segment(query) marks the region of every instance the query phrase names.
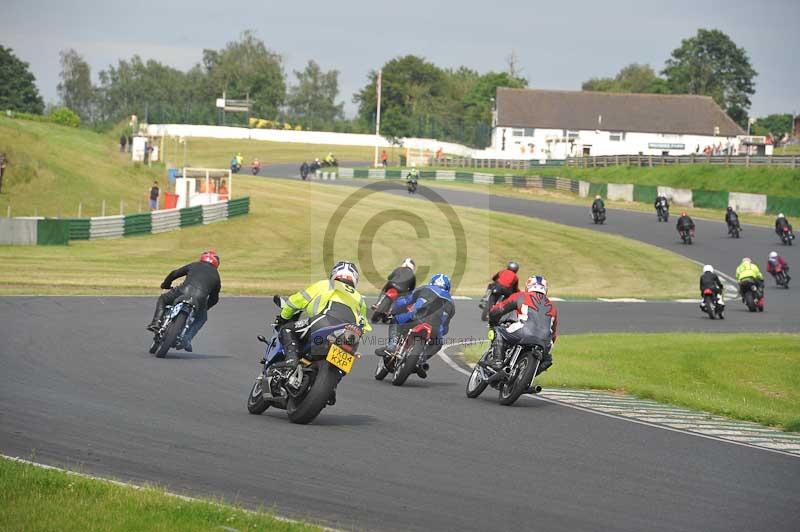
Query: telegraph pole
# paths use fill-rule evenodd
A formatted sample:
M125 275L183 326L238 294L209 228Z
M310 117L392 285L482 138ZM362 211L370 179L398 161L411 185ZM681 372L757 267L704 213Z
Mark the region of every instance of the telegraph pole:
M381 90L382 81L382 70L379 70L377 77L377 101L376 124L375 133L376 137L374 155L374 167L377 168L378 166L378 140L380 133L381 102L381 95L382 89Z

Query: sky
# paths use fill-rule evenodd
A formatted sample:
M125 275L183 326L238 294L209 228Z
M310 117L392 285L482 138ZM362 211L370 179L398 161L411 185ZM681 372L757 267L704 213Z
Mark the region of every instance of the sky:
M693 36L699 28L719 28L747 52L758 75L750 114L757 117L773 113L800 113L800 73L797 56L800 45L800 0L747 1L653 0L490 1L482 0L380 2L376 1L169 0L103 1L1 0L0 5L0 43L30 65L45 102L58 102L59 50L74 47L90 64L95 81L99 70L135 54L184 70L201 61L203 48L220 49L246 29L253 29L269 48L281 54L290 85L294 81L293 70L300 70L312 58L324 69L340 70L340 98L348 115L356 113L351 95L366 84L368 73L392 58L408 54L420 55L442 67L468 66L481 72L507 69L507 58L513 51L531 88L579 90L582 82L592 77L614 76L621 67L633 62L651 64L658 72L682 39Z

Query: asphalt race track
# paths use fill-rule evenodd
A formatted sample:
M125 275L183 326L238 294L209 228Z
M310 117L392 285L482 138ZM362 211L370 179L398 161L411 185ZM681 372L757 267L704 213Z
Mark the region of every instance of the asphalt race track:
M143 328L152 313L154 298L110 297L1 297L0 307L0 452L133 482L156 482L174 491L199 496L218 496L253 507L274 508L280 515L308 518L344 530L467 530L796 531L800 516L800 460L794 457L642 425L529 398L522 399L513 407L500 407L491 389L474 401L464 397L465 377L434 358L428 380L412 377L402 389L372 378L375 358L369 355L383 326L361 343L364 356L339 386L338 401L309 426L291 425L282 411L268 410L262 417L248 414L244 404L263 352L255 337L275 315L269 299L223 297L191 353L172 353L163 361L148 355L149 335ZM627 303L559 302L564 333L599 331L798 331L797 300L792 291L773 290L769 279L766 312L750 315L739 302L730 302L726 321L710 321L692 304L668 302ZM748 226L740 241L725 239L722 224L698 221L698 243L692 247L679 245L673 224L657 224L653 216L610 210L608 226L590 226L586 209L533 201L493 197L490 207L633 237L714 264L731 274L743 253L763 261L768 250L779 247L771 231ZM459 301L451 340L484 336L476 301ZM465 205L485 205L478 194L437 188L449 203ZM800 263L797 248L782 248L791 265Z

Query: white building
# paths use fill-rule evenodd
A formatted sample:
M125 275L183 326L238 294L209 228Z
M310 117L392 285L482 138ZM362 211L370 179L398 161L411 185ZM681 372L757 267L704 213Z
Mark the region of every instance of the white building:
M689 95L638 94L498 88L493 116L492 143L490 150L521 158L542 159L562 159L568 156L595 155L688 155L694 153L702 154L708 145L724 153L736 154L739 147L737 137L746 134L710 97Z

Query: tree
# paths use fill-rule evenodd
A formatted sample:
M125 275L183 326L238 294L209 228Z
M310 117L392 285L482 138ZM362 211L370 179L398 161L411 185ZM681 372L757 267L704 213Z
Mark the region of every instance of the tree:
M465 97L463 103L465 116L469 121L491 123L491 117L492 101L495 97L497 87L519 88L525 88L527 85L526 79L520 77L516 77L509 73L505 72L489 72L478 78Z
M752 132L757 135L764 135L771 134L777 138L782 137L784 133L792 134L793 130L793 114L772 114L765 117L758 118L752 127Z
M57 89L63 105L77 113L83 121L89 121L93 119L95 104L95 90L92 85L90 66L80 54L72 48L60 52L61 71L60 75L61 81L58 85Z
M632 63L622 68L614 78L591 78L582 84L582 90L588 91L611 92L640 93L665 93L669 92L666 81L658 76L651 66L644 64Z
M29 69L28 63L22 61L15 56L11 48L6 48L0 45L0 110L8 110L38 114L42 113L44 109L44 103L35 84L35 78Z
M256 116L273 118L277 116L279 108L283 105L286 94L286 88L281 56L267 48L263 42L257 38L251 29L242 33L238 41L229 42L223 50L217 51L207 49L203 51L203 63L211 86L220 96L224 90L230 98L242 99L248 94L253 103L252 112Z
M302 72L294 71L298 85L291 87L287 100L289 111L295 121L299 121L307 128L331 127L337 119L343 118L343 103L335 103L338 95L338 70L323 72L318 64L310 59Z
M712 97L728 114L735 121L746 128L748 110L751 104L750 96L754 94L754 78L758 75L751 65L746 51L738 46L725 34L718 30L699 29L696 36L683 40L680 47L673 51L662 73L666 76L670 92L707 95Z

